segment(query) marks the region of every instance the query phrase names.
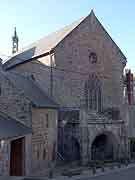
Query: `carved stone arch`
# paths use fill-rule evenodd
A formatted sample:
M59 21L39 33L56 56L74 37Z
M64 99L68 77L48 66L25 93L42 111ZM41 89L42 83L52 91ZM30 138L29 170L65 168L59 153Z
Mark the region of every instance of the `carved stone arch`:
M65 162L66 161L70 162L75 161L80 161L81 157L81 145L78 138L69 134L66 138L62 137L64 138L64 142L59 146L59 152L63 158Z
M102 131L99 131L92 137L91 142L90 148L91 150L91 159L96 160L101 160L110 159L112 160L118 158L119 154L118 155L119 151L119 139L113 132L105 130L100 130Z

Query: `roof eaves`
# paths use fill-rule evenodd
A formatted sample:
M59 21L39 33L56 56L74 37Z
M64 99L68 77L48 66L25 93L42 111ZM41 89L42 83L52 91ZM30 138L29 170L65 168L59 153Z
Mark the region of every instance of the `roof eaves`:
M98 22L101 26L103 30L111 40L118 49L122 56L123 56L123 61L122 59L123 63L125 63L127 62L127 58L126 57L119 47L115 42L111 36L109 34L102 24L95 15L94 13L94 15L95 17Z
M25 63L33 60L47 56L53 53L53 49L51 49L51 50L47 52L37 56L33 57L29 59L27 59L23 61L23 60L22 58L22 62L17 63L10 66L9 64L8 66L8 62L5 62L3 65L3 69L5 70L9 70L17 66ZM10 61L13 59L11 58L9 61ZM15 58L18 59L20 58Z
M43 105L34 103L31 105L35 108L40 108L53 109L59 109L59 106L57 104L56 106L54 105L55 106L49 105Z
M64 39L68 36L82 23L89 15L88 16L81 18L80 22L77 23L73 29L71 29L71 31L67 34L59 41L48 51L44 53L37 56L35 56L29 59L25 59L23 60L22 58L22 62L17 63L12 65L9 64L10 63L11 60L12 62L12 58L8 61L4 63L3 68L6 70L8 70L13 68L21 64L25 64L23 63L28 62L34 60L38 58L41 58L53 53L54 53L54 49L63 41L64 41ZM23 53L22 51L20 54ZM15 58L15 56L12 57ZM9 65L9 66L8 68L8 63ZM17 55L19 55L18 53Z
M61 44L69 35L70 37L71 32L72 34L74 30L78 28L79 25L83 23L86 18L90 16L89 15L87 16L86 16L83 18L82 19L69 33L63 38L62 37L61 41L58 42L53 48L54 51L60 43Z

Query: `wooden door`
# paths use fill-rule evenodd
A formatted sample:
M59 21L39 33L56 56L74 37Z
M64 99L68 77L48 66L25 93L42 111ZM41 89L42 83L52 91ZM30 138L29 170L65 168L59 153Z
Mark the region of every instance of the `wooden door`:
M13 176L20 176L24 175L24 138L19 138L19 139L11 141L11 147L10 162L10 175Z

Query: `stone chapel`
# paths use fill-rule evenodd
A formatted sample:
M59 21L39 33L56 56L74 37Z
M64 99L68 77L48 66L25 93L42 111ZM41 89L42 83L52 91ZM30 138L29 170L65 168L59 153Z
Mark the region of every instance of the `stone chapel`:
M123 96L123 71L127 61L123 53L104 28L95 15L92 10L90 14L67 26L62 29L50 34L15 54L3 65L3 71L10 76L10 81L14 81L14 87L19 84L21 96L26 95L26 101L38 102L32 104L31 116L27 118L28 126L31 125L34 134L30 137L27 143L31 144L28 151L32 154L31 160L27 158L31 167L27 167L34 171L44 167L44 161L49 151L50 155L49 161L53 161L52 157L55 151L55 162L60 161L70 162L75 161L85 164L92 160L113 160L128 156L128 148L127 129L128 121L126 108ZM49 133L48 142L46 136L46 131ZM51 125L44 125L44 120ZM28 112L25 105L22 109ZM49 146L51 150L43 148ZM25 121L25 117L16 117L21 118ZM49 101L50 105L46 104ZM51 99L50 101L45 98Z

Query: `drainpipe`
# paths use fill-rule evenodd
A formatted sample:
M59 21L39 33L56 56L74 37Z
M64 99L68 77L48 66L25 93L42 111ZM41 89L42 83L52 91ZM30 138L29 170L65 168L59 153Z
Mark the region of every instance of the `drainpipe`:
M49 52L50 60L50 95L52 98L53 94L53 58L54 54L52 50Z

